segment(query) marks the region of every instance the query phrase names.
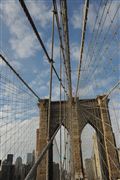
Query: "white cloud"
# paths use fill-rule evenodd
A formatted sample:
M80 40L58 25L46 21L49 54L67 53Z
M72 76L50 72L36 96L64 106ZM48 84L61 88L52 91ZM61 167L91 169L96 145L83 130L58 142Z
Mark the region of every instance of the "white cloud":
M81 29L82 27L82 8L78 11L74 11L74 13L72 19L72 24L75 29Z
M74 60L79 61L80 59L80 45L75 43L74 42L71 46L71 58L74 62Z
M17 58L27 58L33 56L35 56L34 55L38 49L40 49L37 43L37 41L34 33L29 30L31 30L27 23L28 23L28 21L26 17L22 13L22 9L20 8L20 4L14 0L12 1L7 0L9 1L3 2L1 4L1 8L0 6L1 12L1 16L4 23L6 24L11 35L9 41L9 42L13 51L14 51L16 59ZM28 4L31 11L31 13L35 18L35 19L39 20L39 23L40 27L45 27L50 22L51 16L50 11L46 4L42 1L39 6L38 6L36 2L31 2Z
M59 84L57 87L56 85L53 89L53 98L51 99L55 100L59 100L60 98L60 89Z
M113 131L115 134L116 142L118 147L120 147L120 138L118 138L120 135L120 101L119 103L120 99L120 91L117 89L116 89L113 91L112 92L109 97L108 97L110 101L109 102L109 106L110 118L112 123Z
M81 6L79 10L75 10L73 13L72 22L72 26L73 24L74 29L82 29L82 25L83 21L82 23L83 15L83 6L85 5ZM96 17L94 6L91 4L90 3L89 10L89 11L87 23L89 28L91 29L93 26L93 24L95 20L95 15Z
M91 125L87 124L84 128L82 132L81 138L82 144L82 153L84 160L87 158L91 158L93 145L93 134L95 134L95 130L93 129ZM88 147L89 144L89 149Z
M13 153L14 155L14 160L19 156L21 156L25 162L26 157L27 153L32 152L36 145L36 130L38 127L39 122L39 118L38 117L34 117L28 120L29 119L27 119L23 121L18 121L10 122L7 126L7 130L5 125L1 129L1 143L2 147L0 149L0 159L5 159L7 154L9 153Z
M5 105L1 106L0 104L1 108L0 106L0 121L1 119L0 124L1 126L4 122L5 125L6 122L7 124L9 120L8 117L11 113L12 110L10 105ZM3 123L2 119L4 119L4 121Z
M89 84L91 83L88 84L84 87L80 87L79 92L78 90L79 94L79 97L82 98L88 98L93 97L94 93L94 89L93 84Z
M14 160L19 156L21 156L25 163L26 155L28 152L32 152L35 148L36 132L36 128L38 128L38 121L39 123L37 102L38 101L33 98L33 100L31 94L27 94L31 92L25 92L26 89L22 86L21 88L19 84L14 84L10 81L4 81L3 76L1 76L2 78L0 84L1 88L0 93L0 100L1 98L0 105L0 159L5 159L8 153L10 153L14 154Z
M27 25L26 24L24 17L21 14L20 9L17 2L13 0L12 2L10 1L9 1L2 3L1 8L1 10L3 22L5 22L8 27L8 29L11 35L9 40L10 46L11 44L11 49L15 52L15 56L21 58L25 58L29 57L35 53L37 49L36 39L35 38L33 34L34 33L31 33Z
M2 55L2 57L3 55L5 59L10 62L10 63L14 68L16 71L21 69L22 65L20 62L21 61L12 60L6 56L4 52L1 50L0 52ZM0 63L1 67L7 67L6 63L4 62L2 58L0 58Z
M119 0L115 0L117 1L108 2L106 7L105 10L104 14L103 19L105 19L107 12L108 10L108 14L103 27L101 27L105 30L110 24L111 20L112 20L117 9L119 5ZM88 14L88 18L87 23L89 30L92 31L94 26L95 20L98 12L99 4L92 4L92 2L89 6ZM76 11L76 10L74 11L72 19L72 24L75 29L82 29L82 18L83 10L82 12L82 7L81 5L81 9ZM100 20L101 17L103 12L104 6L101 6L99 13L99 18L98 16L97 22L95 28L96 29L98 29L99 24ZM116 22L118 22L119 18L119 14L116 19ZM102 24L103 22L104 20L102 20ZM111 2L111 6L110 4Z
M41 89L41 87L46 85L47 86L48 86L47 81L47 79L45 78L49 77L49 69L45 69L47 70L40 70L42 71L37 70L35 71L37 75L36 76L34 80L33 78L33 80L30 84L31 87L36 88L34 87Z
M8 27L11 34L10 41L11 46L14 51L16 56L22 58L33 56L37 50L38 49L35 37L30 31L23 16L20 15L20 10L18 6L15 1L12 2L8 1L7 3L3 3L2 7L4 11L4 13L3 11L4 17L2 16L3 19ZM30 8L31 12L32 15L37 22L39 22L40 27L44 28L48 25L51 20L51 12L49 8L44 4L44 1L41 1L40 5L38 7L36 2L34 2L28 3L28 7ZM36 88L42 95L42 92L48 92L48 89L49 85L47 80L45 79L50 76L49 75L49 70L47 70L43 69L39 74L35 69L34 73L37 75L35 79L30 83L33 88L38 87ZM94 89L95 84L94 82L90 82L84 87L80 87L80 97L94 96L95 94ZM77 61L79 60L80 52L79 46L76 44L72 44L71 53L71 57L72 59ZM23 134L23 138L19 139L20 141L18 142L24 142L22 146L20 146L20 150L21 152L24 147L24 145L26 140L24 140L25 135L24 131L28 132L28 121L26 119L25 124L22 121L21 126L23 125L25 129L21 130L21 134ZM80 28L81 24L79 12L75 11L75 13L73 19L73 24L74 28ZM53 93L54 100L58 100L59 98L59 86L60 85L56 86L54 84ZM90 28L92 28L95 17L94 7L90 7L91 9L91 13L90 17L91 21L88 24ZM108 79L103 79L99 80L100 85L104 86L112 84L111 83L112 79L110 78ZM13 87L10 83L8 87L12 89L11 90L7 91L7 87L4 93L8 96L12 93L13 88L15 92L16 89L16 94L18 93L16 87ZM59 48L56 44L55 46L54 53L54 57L56 60L59 56ZM51 49L50 48L50 42L49 40L47 45L49 53L50 53ZM4 110L6 109L11 111L11 106L6 107L8 106L5 105ZM112 17L114 13L112 13L116 10L112 8L110 12ZM25 114L19 115L21 114L15 116L19 119L19 118L25 115ZM19 93L19 99L21 96L24 100L25 98L25 93L22 97ZM10 124L10 128L14 127L15 124ZM100 73L102 73L103 68L99 69ZM33 130L32 132L30 129L29 133L32 135ZM19 122L16 122L16 126L19 127L17 123ZM105 24L106 27L108 27L108 24ZM11 132L11 136L13 134L12 130ZM113 117L113 122L114 120L114 116L110 116ZM16 135L15 139L19 137L17 136ZM73 81L75 81L75 78L73 78ZM118 106L116 101L116 103L117 108ZM13 63L18 63L14 61ZM0 59L0 63L1 65L1 61ZM25 151L28 152L28 150ZM1 118L1 113L0 116ZM9 125L8 128L9 130ZM9 137L9 132L8 135ZM33 136L32 139L33 141Z
M59 40L57 43L55 38L54 44L53 55L53 59L55 62L56 64L59 60L60 56L60 49ZM49 55L51 55L51 49L52 43L51 38L47 40L46 47ZM46 57L44 55L44 60L46 60ZM46 61L46 62L47 62L48 61Z
M5 65L5 64L2 59L1 57L0 60L0 64L1 66Z
M39 25L44 28L46 25L50 25L50 23L52 19L52 9L50 9L47 5L47 3L43 3L43 1L35 2L37 1L32 2L34 1L29 1L28 3L28 7L30 10L31 15L38 21L39 21Z
M115 77L102 78L97 77L97 82L101 88L103 88L107 87L109 89L112 85L114 78ZM102 70L101 73L102 75ZM105 93L106 93L106 92L105 91Z
M28 35L23 38L24 39L18 38L17 39L15 38L11 39L10 41L12 49L16 52L17 56L21 58L27 58L33 56L38 48L36 45L36 42L34 36L31 36L31 34L28 34Z
M12 59L11 64L14 68L15 70L20 72L20 71L22 67L22 63L21 65L20 61L13 60Z

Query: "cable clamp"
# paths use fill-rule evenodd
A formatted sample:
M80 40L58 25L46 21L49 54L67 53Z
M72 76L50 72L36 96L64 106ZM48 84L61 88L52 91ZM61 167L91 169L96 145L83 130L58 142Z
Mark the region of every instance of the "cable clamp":
M50 63L55 63L53 59L50 59Z
M51 11L55 14L57 14L57 11L55 10Z

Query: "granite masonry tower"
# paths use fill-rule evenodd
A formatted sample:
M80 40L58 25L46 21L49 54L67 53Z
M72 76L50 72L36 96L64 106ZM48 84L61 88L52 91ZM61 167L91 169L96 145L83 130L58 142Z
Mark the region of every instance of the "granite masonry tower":
M77 180L84 179L84 175L82 155L81 146L81 135L82 131L86 124L90 124L95 130L97 135L98 147L100 154L101 154L100 159L101 169L104 174L103 179L105 175L108 180L114 179L113 180L120 178L119 163L115 140L111 124L109 112L108 108L108 104L109 100L103 96L99 96L95 99L91 99L81 100L73 98L72 104L68 101L62 101L62 122L63 126L67 129L70 135L72 164L72 170L71 174L72 180ZM36 155L38 156L47 142L47 130L48 108L48 101L49 100L45 99L40 101L39 105L40 111L40 125L38 130L37 128L37 136ZM37 170L37 180L41 179L46 180L47 162L49 162L49 167L50 175L49 179L52 180L53 163L52 144L49 150L49 157L45 156ZM51 108L50 131L50 138L59 126L59 108L60 104L59 101L51 102ZM115 164L114 166L113 161Z

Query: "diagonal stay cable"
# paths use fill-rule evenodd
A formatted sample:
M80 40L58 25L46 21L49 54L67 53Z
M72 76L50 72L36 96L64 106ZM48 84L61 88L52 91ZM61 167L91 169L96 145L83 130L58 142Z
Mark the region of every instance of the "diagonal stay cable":
M49 96L48 111L48 117L47 122L48 120L47 125L47 142L49 142L51 135L50 131L51 119L51 106L52 92L53 75L53 67L52 69L53 62L51 62L50 65L50 73L49 88ZM54 28L55 30L54 25L54 13L53 11L52 20L52 29L51 44L51 59L53 59L54 47ZM49 179L50 174L49 170L50 164L49 155L50 151L48 149L47 158L47 164L46 162L47 166L47 173L46 177L49 177L46 179Z
M111 144L113 148L117 150L119 148L115 147L115 146L109 139L105 137L105 138L109 143L110 144ZM103 137L104 137L104 134L96 127L98 126L95 126L98 131L100 132ZM86 114L85 109L83 109L84 115L85 113L88 118L87 112Z
M108 154L108 155L116 168L118 171L119 172L120 171L118 167L117 167L115 162L113 161L111 156ZM104 137L103 133L100 131L96 125L94 125L97 130L97 132L98 130L103 137ZM117 148L113 145L111 144L113 143L109 143L113 146L113 148L117 150L119 148ZM83 112L84 114L87 118L88 120L88 118L87 114ZM111 141L107 140L109 139L105 137L105 139L109 142ZM104 149L105 149L105 148L104 147Z
M12 81L8 79L8 78L3 75L0 74L0 84L2 84L2 89L1 87L2 90L6 88L10 91L12 92L12 94L16 95L15 91L18 90L19 90L19 94L20 93L24 92L25 93L29 96L31 97L31 94L21 87L18 87L14 85L16 84L12 83ZM13 87L9 87L10 84L14 86ZM18 96L17 99L20 99Z
M112 3L112 1L110 1L108 8L106 10L107 10L106 15L105 13L105 8L103 14L101 15L103 15L101 19L100 25L101 25L98 30L97 33L98 31L96 38L95 36L96 41L94 47L93 48L93 52L91 53L91 57L89 58L90 60L87 66L87 70L90 64L93 60L93 59L95 52L100 52L98 48L97 49L98 41L100 38L100 36L103 30L107 17L109 13L110 8ZM105 18L103 20L104 15L105 14ZM107 1L106 4L107 6Z
M114 161L112 160L111 156L108 154L109 157L110 157L110 159L113 164L118 171L119 172L119 170ZM99 151L102 161L104 161L103 163L104 163L108 171L109 171L108 166L101 155L100 151ZM82 113L82 116L86 122L86 124L88 121L87 119L89 118L86 116L87 115ZM105 151L105 148L98 138L98 140L101 146L102 145L103 150ZM100 130L95 126L97 128L98 131ZM97 132L97 131L96 131ZM102 170L102 169L101 169ZM111 178L112 178L112 177ZM113 180L113 179L112 180Z
M116 88L117 87L120 85L120 80L106 93L106 96L101 100L105 100Z
M94 54L96 46L93 45L97 43L94 42L98 40L98 38L100 29L104 27L101 27L103 18L106 10L108 0L107 0L104 2L104 6L101 16L99 15L100 16L100 20L98 22L98 27L95 35L91 44L91 51L90 52L88 51L86 62L87 62L88 57L90 61L88 61L88 63L86 65L88 68L91 60L91 58L89 56Z
M95 115L93 114L95 113L90 113L89 111L84 108L81 107L81 110L82 108L85 112L86 110L86 113L90 114L90 115L99 120L101 121L103 120ZM106 125L110 127L113 127L111 125L105 122Z
M35 96L35 98L36 96L39 101L40 101L40 98L39 97L33 90L25 81L17 72L8 62L5 58L5 57L2 56L2 54L0 54L0 58L2 58L2 59L8 66L16 75L23 83Z
M109 25L108 30L107 30L103 39L103 43L102 41L103 45L105 43L111 28L113 25L113 23L118 12L120 7L120 3L117 7L117 9L114 15L110 24ZM85 79L86 79L87 82L91 77L91 81L92 79L94 76L93 76L95 73L98 67L99 64L100 66L101 61L100 61L96 64L95 68L91 71L90 72L86 77ZM99 50L99 54L101 57L102 60L103 58L103 52L105 55L106 51L108 51L110 47L111 43L112 45L112 40L107 46L106 48L103 49L104 46L102 48L104 51L101 53L101 49L100 47ZM94 59L96 59L96 60L101 58L98 58L98 54L97 54ZM114 34L115 36L116 32L116 30ZM86 68L90 69L89 68L90 66Z
M87 107L87 110L92 109L93 111L93 107L89 106L91 105L83 104L81 102L80 106L85 107ZM103 107L100 109L105 110L109 110L109 108L104 107L103 109ZM99 106L94 106L94 109L99 109ZM111 107L110 109L113 111L114 111L114 108ZM80 109L81 108L77 109L80 110Z
M43 149L41 153L35 163L26 177L25 180L29 180L33 177L34 173L36 170L38 166L41 162L46 153L50 147L51 143L52 145L53 140L55 137L57 133L61 127L62 126L59 126L51 138L48 143Z
M113 107L113 111L115 118L117 126L119 132L120 134L120 130L119 119L117 117L117 115L115 107L112 99L111 100L111 104Z
M93 25L92 35L88 45L88 48L86 56L86 60L84 66L85 69L87 61L89 53L89 52L92 47L92 45L94 41L94 35L97 23L100 12L101 7L102 5L102 1L104 0L101 0L99 6L98 11L97 9L97 14L95 20L94 27Z
M49 63L52 63L52 66L53 70L55 73L58 79L61 84L61 85L65 92L67 96L68 96L67 92L62 82L62 81L59 76L53 64L54 60L53 62L53 59L51 59L48 53L42 40L40 36L33 20L28 10L24 1L25 0L19 0L20 3L23 9L25 14L28 19L29 23L30 23L35 34L44 52L47 58Z
M107 53L105 52L108 51L110 47L110 45L113 43L109 43L107 47L106 47L104 51L104 47L103 44L105 44L108 37L109 31L110 33L111 28L113 25L113 23L117 15L118 11L120 7L120 3L119 6L118 6L116 11L112 19L106 32L103 39L102 44L102 48L101 46L97 49L96 47L97 51L95 52L99 52L95 54L94 59L92 54L92 58L91 58L88 66L87 67L88 70L93 59L93 63L95 63L95 60L100 59L102 56L103 58L103 53ZM107 17L109 13L109 12L108 10L106 16ZM98 40L95 44L97 45L98 44ZM116 33L113 35L116 36ZM91 75L92 74L93 74L92 72L91 74L89 73ZM119 29L119 28L120 27L116 28ZM100 58L97 57L101 56L100 57ZM89 71L90 71L89 69L88 73Z
M108 172L108 167L105 161L105 160L102 156L99 149L98 150L99 154L102 161L107 169ZM86 117L83 113L82 111L81 114L81 115L85 122L88 123L88 121ZM102 175L106 178L104 179L107 180L106 177L105 173L102 168L100 168L101 170ZM97 132L96 131L96 133L97 133ZM98 138L97 137L97 139L98 139Z

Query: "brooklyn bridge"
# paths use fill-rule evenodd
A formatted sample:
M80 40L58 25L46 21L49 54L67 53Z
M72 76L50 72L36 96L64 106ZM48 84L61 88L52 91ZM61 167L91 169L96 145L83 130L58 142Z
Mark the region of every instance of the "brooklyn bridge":
M120 1L118 0L17 0L1 0L0 3L0 180L120 180Z

